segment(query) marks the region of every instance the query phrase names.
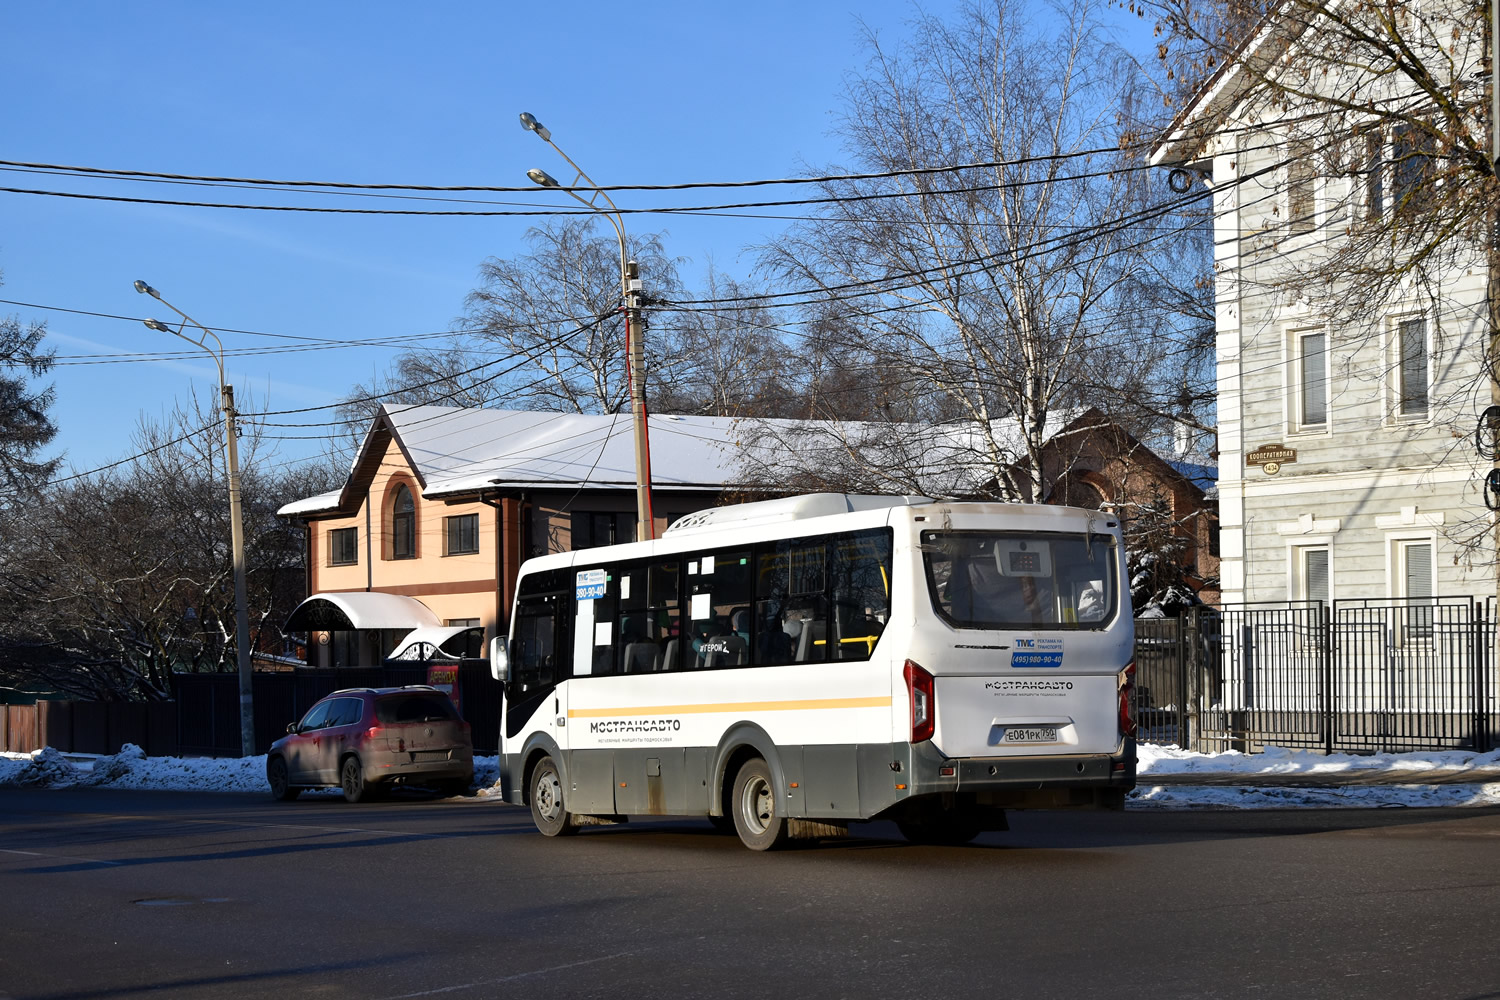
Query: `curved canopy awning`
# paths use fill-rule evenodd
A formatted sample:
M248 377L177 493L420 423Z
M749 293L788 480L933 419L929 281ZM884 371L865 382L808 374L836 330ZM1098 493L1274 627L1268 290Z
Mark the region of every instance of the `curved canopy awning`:
M308 597L292 612L283 628L283 632L330 631L361 629L410 629L428 626L442 626L441 620L421 602L411 597L381 593L357 591L320 593Z

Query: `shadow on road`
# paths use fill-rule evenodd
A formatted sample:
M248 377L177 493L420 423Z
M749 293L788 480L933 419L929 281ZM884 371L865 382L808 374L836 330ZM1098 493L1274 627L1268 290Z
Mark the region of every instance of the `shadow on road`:
M259 984L286 977L289 995L297 991L298 977L326 973L351 972L378 967L393 966L421 957L421 952L387 953L370 959L319 963L253 972L186 978L175 980L155 980L151 983L48 993L29 993L26 1000L93 1000L106 997L121 997L143 994L169 996L175 991L181 990L192 996L207 988Z

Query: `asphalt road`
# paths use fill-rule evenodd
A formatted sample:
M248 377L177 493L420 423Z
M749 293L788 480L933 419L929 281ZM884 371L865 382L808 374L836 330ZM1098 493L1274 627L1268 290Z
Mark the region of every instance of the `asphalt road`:
M964 848L915 848L900 842L892 825L870 824L845 841L775 854L754 854L702 822L639 822L552 841L538 836L524 811L486 799L389 801L353 806L325 797L278 804L256 796L81 790L0 790L0 1000L80 1000L110 997L450 997L985 997L1387 997L1500 998L1500 810L1299 811L1235 813L1014 813L1011 829Z

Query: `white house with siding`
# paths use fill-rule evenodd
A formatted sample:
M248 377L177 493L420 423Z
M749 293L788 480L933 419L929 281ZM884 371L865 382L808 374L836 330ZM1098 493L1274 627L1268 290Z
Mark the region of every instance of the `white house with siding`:
M1481 363L1485 334L1486 259L1481 247L1452 242L1431 266L1414 268L1386 297L1350 309L1349 289L1321 274L1316 285L1308 279L1340 240L1354 239L1425 181L1400 128L1351 126L1349 114L1318 114L1317 104L1267 96L1254 65L1309 66L1331 62L1316 26L1278 22L1274 16L1204 85L1155 145L1150 162L1212 189L1216 311L1221 579L1224 603L1323 599L1494 595L1494 519L1484 504L1483 481L1492 464L1476 455L1474 432L1478 416L1491 402L1491 382ZM1390 83L1401 75L1370 71L1355 81L1335 67L1325 78L1330 92L1364 93L1373 101L1406 100ZM1472 77L1480 31L1448 52L1456 77Z

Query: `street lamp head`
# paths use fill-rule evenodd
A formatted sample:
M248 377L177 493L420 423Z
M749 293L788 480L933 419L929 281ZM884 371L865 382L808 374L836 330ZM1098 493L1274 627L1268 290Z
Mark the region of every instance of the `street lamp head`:
M144 281L137 279L134 283L135 290L139 293L148 294L155 298L160 299L161 297L158 291Z
M143 321L144 325L155 331L169 333L176 333L173 329L155 318L148 318Z
M524 112L519 115L520 122L525 129L535 132L543 141L550 141L550 131L537 120L533 115L528 112Z
M556 188L560 186L557 180L543 170L536 168L532 168L527 171L528 178L535 183L543 187L550 188Z

